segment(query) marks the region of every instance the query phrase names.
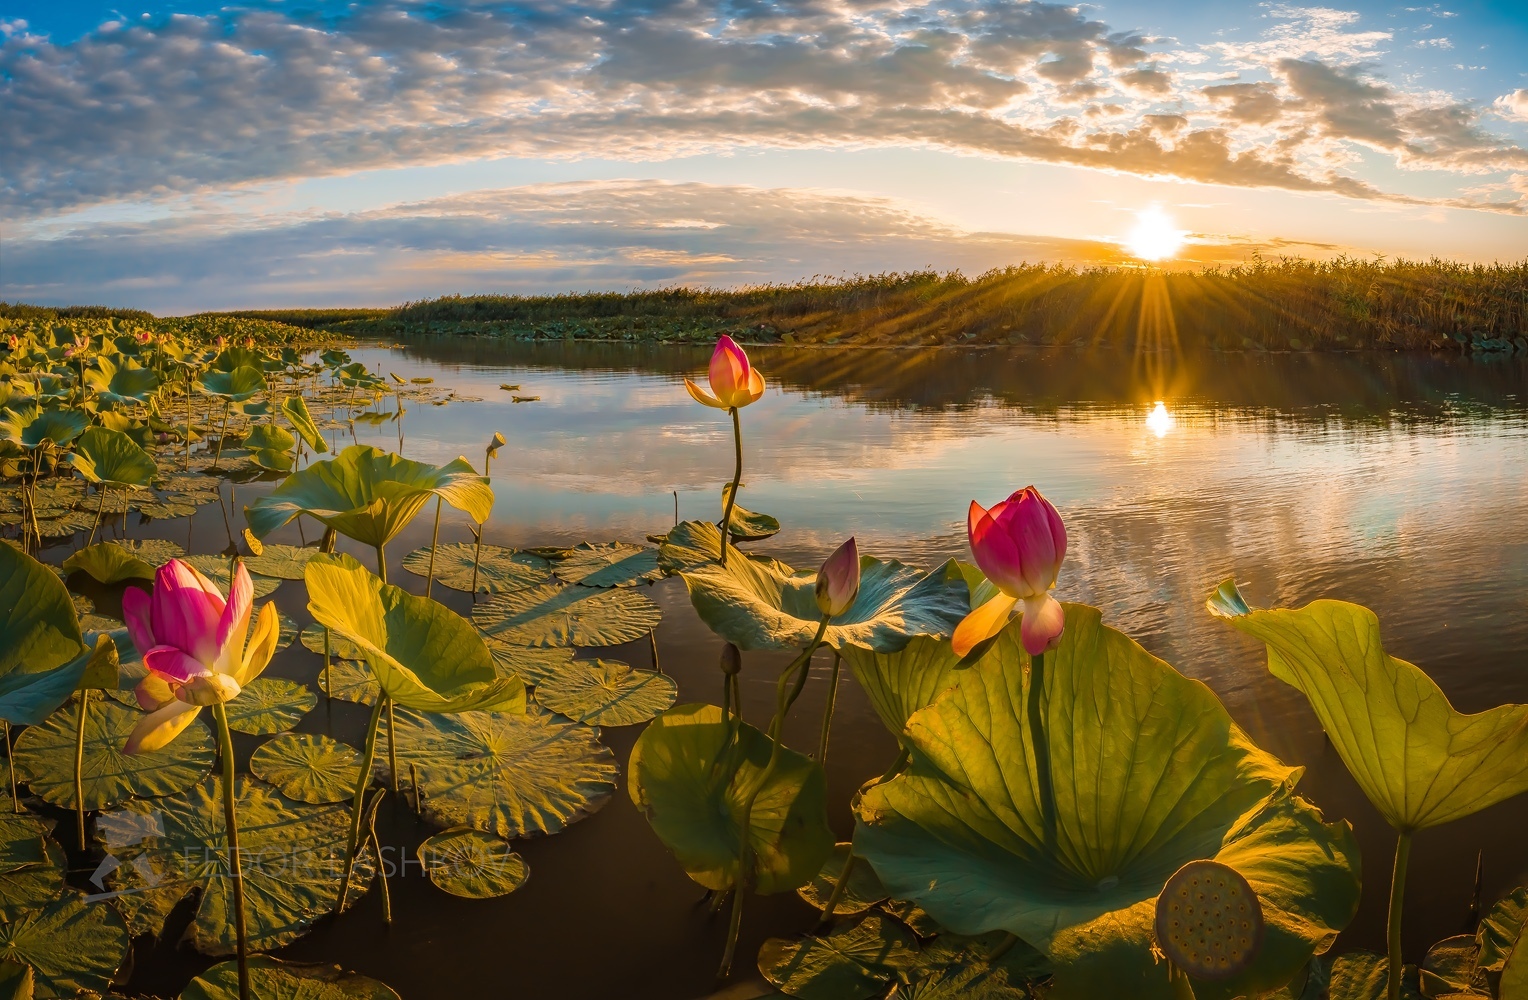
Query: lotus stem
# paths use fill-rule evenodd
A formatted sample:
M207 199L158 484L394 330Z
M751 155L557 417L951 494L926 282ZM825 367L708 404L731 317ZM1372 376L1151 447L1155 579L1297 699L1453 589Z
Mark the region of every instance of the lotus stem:
M355 859L359 851L361 826L365 792L370 783L370 776L375 760L376 738L384 706L384 700L380 695L373 706L366 733L361 767L353 797L351 823L347 847L347 854L339 892L339 900L336 913L342 913L345 907Z
M825 927L831 919L838 903L846 889L847 883L857 859L851 847L850 855L841 871L819 923L818 928ZM895 777L906 766L910 759L910 749L904 744L895 760L880 777L868 781L856 790L852 801L856 803L864 792Z
M830 731L835 705L841 665L841 654L835 649L826 703L821 730L817 760L825 769L830 735Z
M474 558L473 573L471 585L471 590L473 603L475 604L477 599L477 590L476 585L478 577L482 544L483 526L479 524L474 531L476 537Z
M384 924L392 924L392 914L388 884L385 872L382 867L382 860L383 856L379 838L375 829L375 807L369 812L369 839L377 860L378 869L377 876L380 882L382 899ZM379 796L385 793L379 792Z
M223 422L219 434L219 438L218 447L216 452L212 469L216 470L219 465L221 453L226 435L226 430L231 409L231 401L225 401L225 413Z
M1030 683L1027 700L1027 711L1030 741L1034 753L1039 802L1041 810L1045 845L1050 846L1055 844L1057 833L1057 817L1043 707L1041 701L1044 691L1044 653L1031 656Z
M655 628L649 632L650 645L653 665L653 670L658 673L663 673L659 659L658 646L656 640L656 630Z
M20 813L19 795L13 761L13 748L11 740L10 726L7 719L4 723L4 738L5 742L11 794L13 802L13 813Z
M434 526L427 579L426 597L431 597L433 582L433 574L436 556L442 506L442 498L438 496L434 522Z
M191 451L192 427L192 418L193 414L192 397L190 386L190 374L188 369L186 381L186 424L185 447L185 466L189 470Z
M679 503L677 489L673 491L674 507L674 525L677 527L680 522L679 517Z
M236 811L235 764L231 736L223 703L215 703L212 707L217 726L223 767L223 785L225 822L230 859L230 873L233 885L240 1000L250 1000L247 930L244 902L244 893Z
M1387 925L1388 953L1388 1000L1400 1000L1403 970L1402 941L1402 917L1405 885L1412 835L1410 831L1401 831L1398 836L1394 862Z
M82 852L87 850L85 835L85 815L82 774L84 749L84 734L87 721L89 690L84 688L78 692L79 700L77 715L77 726L74 774L74 787L76 804L77 834L78 843Z
M818 925L819 929L830 923L836 909L846 891L851 876L859 856L853 854L852 847L825 906Z
M416 762L410 761L411 781L411 786L413 794L413 805L416 813L420 812L421 806L421 792Z
M1001 958L1019 942L1018 937L1011 932L1006 932L1003 939L988 955L986 960L989 964L997 962Z
M726 565L730 536L730 521L741 479L743 463L743 452L739 409L731 406L729 410L733 425L735 449L735 469L724 507L723 516L719 526L721 535L719 561L722 566Z
M375 548L378 571L378 576L384 584L388 583L387 566L385 552L385 544L379 544Z
M87 547L93 543L101 521L104 510L104 506L107 495L107 486L103 483L99 483L98 488L100 495L100 499L97 512L90 535L87 541Z
M393 699L384 694L380 696L386 704L387 712L387 734L390 777L390 790L396 795L398 791L398 775L395 751L395 724Z

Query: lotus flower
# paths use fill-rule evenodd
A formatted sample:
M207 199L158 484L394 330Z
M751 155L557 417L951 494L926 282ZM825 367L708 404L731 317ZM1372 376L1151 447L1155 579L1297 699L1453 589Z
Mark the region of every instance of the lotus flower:
M17 350L20 344L19 337L15 334L10 334L5 339L4 343L7 349L11 351Z
M709 365L709 380L712 393L707 393L689 378L685 380L686 388L694 399L708 406L725 409L740 408L758 400L763 395L765 384L762 375L752 367L746 354L728 335L722 335L718 341Z
M238 566L227 602L214 584L187 562L175 558L157 571L152 595L131 586L124 592L122 604L126 626L150 673L135 689L139 704L150 713L136 726L125 747L126 754L156 751L169 743L193 721L202 707L230 701L267 666L275 648L279 627L274 604L265 604L247 646L254 587L244 564Z
M1002 630L1016 604L1023 602L1021 636L1025 650L1033 657L1057 646L1064 627L1063 607L1050 595L1066 553L1067 539L1065 527L1055 507L1032 485L986 510L973 500L968 514L968 535L976 564L1000 592L974 610L957 626L952 641L955 652L961 656Z
M851 537L829 556L822 566L817 579L815 595L818 608L828 618L837 617L849 609L857 597L860 585L860 562L855 538Z

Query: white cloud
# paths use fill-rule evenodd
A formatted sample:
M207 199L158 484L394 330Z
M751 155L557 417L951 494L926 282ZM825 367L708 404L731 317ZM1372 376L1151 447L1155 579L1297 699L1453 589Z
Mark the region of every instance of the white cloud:
M1502 96L1495 101L1494 105L1502 114L1528 121L1528 88L1523 88Z

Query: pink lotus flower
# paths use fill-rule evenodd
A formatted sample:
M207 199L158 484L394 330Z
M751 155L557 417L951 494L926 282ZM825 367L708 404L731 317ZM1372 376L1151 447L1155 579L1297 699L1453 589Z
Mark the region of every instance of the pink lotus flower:
M20 342L18 336L14 334L11 334L6 337L5 344L8 350L14 351L18 349Z
M122 605L126 626L150 673L136 688L137 702L150 713L135 727L123 751L129 755L161 749L191 724L202 707L233 700L266 667L273 654L279 630L278 619L273 603L263 606L246 649L253 598L252 580L242 563L238 566L228 601L211 581L185 561L176 558L158 570L152 595L132 586L123 593Z
M752 367L745 352L728 335L722 335L719 339L710 362L709 371L710 393L706 392L690 379L685 380L686 387L693 398L707 406L725 409L740 408L758 400L764 392L765 384L762 375Z
M139 330L134 333L134 338L139 345L146 345L152 341L153 337L152 332L145 330Z
M986 510L973 500L968 514L968 535L977 566L1001 592L971 612L957 627L951 641L957 654L963 656L1005 627L1016 604L1022 603L1021 637L1026 651L1033 657L1057 646L1064 628L1064 613L1060 604L1050 595L1066 553L1067 538L1064 524L1054 506L1032 485Z
M829 556L820 569L816 585L816 603L822 613L829 618L837 617L849 609L856 599L860 585L860 562L855 538L851 537Z

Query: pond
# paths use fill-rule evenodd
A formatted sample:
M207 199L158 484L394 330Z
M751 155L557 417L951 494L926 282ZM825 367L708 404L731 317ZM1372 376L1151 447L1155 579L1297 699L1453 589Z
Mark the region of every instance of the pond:
M1387 650L1426 668L1463 712L1528 698L1528 474L1528 366L1403 355L1153 355L1037 349L902 351L753 349L770 391L743 414L746 461L741 502L783 522L779 535L750 547L809 569L852 533L862 552L928 566L968 554L964 518L970 499L989 503L1033 482L1066 518L1072 544L1056 595L1100 606L1107 621L1216 692L1257 744L1308 771L1299 787L1332 818L1348 818L1363 849L1362 909L1337 947L1384 950L1384 913L1394 835L1352 782L1301 694L1269 676L1262 647L1209 617L1203 602L1217 581L1233 575L1256 604L1287 607L1330 596L1368 605L1381 617ZM612 539L638 542L681 519L716 519L733 456L726 415L691 402L680 379L705 369L708 349L438 339L351 351L371 369L434 382L474 401L409 405L401 424L355 425L358 441L404 453L437 465L462 454L476 464L494 430L509 440L492 465L496 503L484 540L517 547ZM370 892L346 920L325 920L283 955L353 968L386 982L406 998L491 996L683 999L708 995L726 931L627 797L624 765L642 726L602 731L622 765L621 787L599 812L554 837L517 844L532 873L524 888L498 899L466 903L440 893L412 867L392 881L394 924L383 925L379 893ZM1528 798L1520 797L1415 839L1405 929L1408 955L1465 928L1480 849L1486 902L1528 879ZM849 677L841 685L828 762L830 816L840 840L851 834L850 794L891 762L897 748ZM719 642L694 615L680 579L668 577L647 591L663 610L656 652L684 702L720 699ZM817 911L786 894L749 900L737 955L743 980L763 939L808 930ZM174 995L192 974L173 919L160 946L139 953L131 990ZM131 531L173 538L195 553L223 549L229 530L215 508ZM780 656L748 654L741 680L745 717L761 726L770 716ZM792 746L814 747L832 657L821 652L786 734ZM297 728L360 743L366 708L325 700ZM404 853L430 833L401 802L383 803L380 839ZM428 510L389 549L392 581L422 593L424 580L403 570L402 557L430 540ZM320 659L297 644L278 654L267 675L313 682ZM299 625L311 620L294 584L273 598ZM650 667L647 639L598 654ZM470 540L465 518L447 510L441 541ZM233 487L236 511L273 486L269 481ZM472 598L437 586L434 596L466 615ZM259 740L235 736L241 770ZM272 539L297 542L294 526Z

